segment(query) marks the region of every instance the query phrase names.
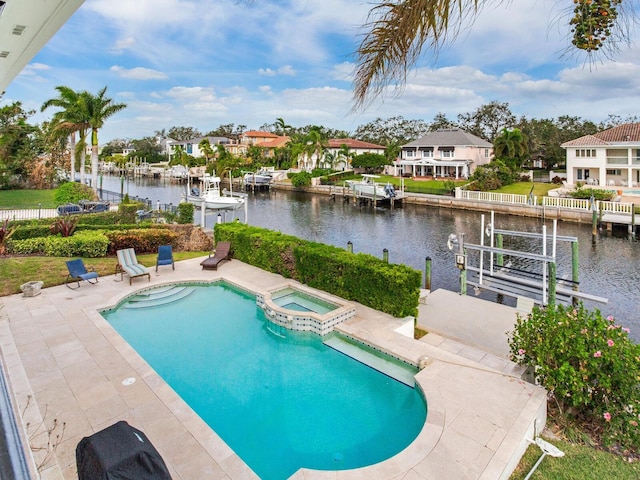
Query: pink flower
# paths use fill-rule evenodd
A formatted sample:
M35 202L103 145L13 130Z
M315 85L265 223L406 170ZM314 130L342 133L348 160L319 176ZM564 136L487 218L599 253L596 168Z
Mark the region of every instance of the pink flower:
M611 417L612 417L610 413L609 412L605 412L603 415L603 416L605 420L605 421L609 422L611 421Z
M520 355L524 355L526 352L526 350L525 350L521 348L521 349L518 350L518 354Z
M602 356L602 352L601 351L597 351L592 355L596 358L600 357Z
M610 316L607 317L607 319L609 322L613 322L614 321L614 317L610 315Z
M630 423L632 426L637 427L638 425L638 423L636 421L632 420L631 419Z
M613 347L615 344L613 340L609 339L607 340L607 344L609 347Z
M621 330L626 333L630 333L630 329L625 327L624 326Z
M586 328L582 328L584 329L581 329L580 333L584 335L585 334L587 334L588 330Z

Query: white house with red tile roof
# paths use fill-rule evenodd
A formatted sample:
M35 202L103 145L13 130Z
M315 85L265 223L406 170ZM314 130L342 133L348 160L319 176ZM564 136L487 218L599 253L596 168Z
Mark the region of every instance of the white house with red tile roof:
M640 123L631 123L618 126L592 135L588 135L566 142L560 146L566 150L567 178L567 183L572 185L580 182L593 185L626 187L640 185Z
M490 142L458 128L448 128L429 133L414 141L402 146L401 157L394 162L395 170L395 175L406 176L467 178L477 166L491 162L493 155L493 146Z
M305 154L301 154L298 159L298 165L300 169L310 171L316 168L331 168L335 170L347 170L350 166L351 159L356 156L365 153L374 153L384 155L386 147L375 144L354 139L344 138L338 139L329 139L320 159L314 154L309 159ZM345 156L343 147L348 148L348 154Z

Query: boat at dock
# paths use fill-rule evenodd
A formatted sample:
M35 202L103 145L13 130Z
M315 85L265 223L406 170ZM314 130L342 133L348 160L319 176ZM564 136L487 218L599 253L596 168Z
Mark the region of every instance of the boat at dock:
M203 206L209 209L237 209L241 207L245 204L245 198L232 194L221 193L220 188L220 177L213 175L205 174L202 179L201 187L193 186L189 188L189 193L186 198L190 202L198 206Z
M378 201L389 200L396 198L397 194L392 184L388 183L385 185L376 182L376 179L381 178L377 175L363 174L361 180L346 180L345 183L353 192L356 196L374 199Z
M273 176L274 170L272 169L262 168L255 172L248 172L243 176L244 184L248 186L250 185L261 186L269 185L273 180Z

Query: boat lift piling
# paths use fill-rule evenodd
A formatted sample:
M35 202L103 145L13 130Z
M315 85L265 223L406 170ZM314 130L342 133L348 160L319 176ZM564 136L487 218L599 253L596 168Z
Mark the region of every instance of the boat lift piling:
M473 285L477 293L482 289L502 295L531 298L536 302L544 306L560 302L566 304L576 303L580 299L603 303L607 303L607 299L578 291L578 238L557 235L557 221L554 219L552 234L548 235L546 225L542 227L542 233L501 230L494 228L494 216L492 211L490 224L485 229L484 214L481 223L481 239L479 245L464 243L464 234L457 235L451 234L447 243L450 250L454 251L456 264L460 270L460 294L466 294L468 284ZM556 252L558 241L571 242L572 264L571 280L557 277ZM541 253L504 249L503 244L503 236L529 238L542 241ZM478 252L479 263L478 267L467 265L467 250ZM504 264L504 256L523 261L524 267L517 265L512 267L511 262ZM489 268L484 267L485 252L489 254L490 263ZM467 281L467 271L474 275L474 281ZM558 281L571 285L570 289L558 285ZM484 234L491 238L489 245L485 245ZM548 241L551 242L549 251ZM540 266L538 271L536 264Z

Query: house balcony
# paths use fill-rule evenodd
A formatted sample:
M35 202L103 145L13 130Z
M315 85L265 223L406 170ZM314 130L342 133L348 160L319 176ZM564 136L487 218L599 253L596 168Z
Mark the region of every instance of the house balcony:
M626 156L607 156L606 161L607 165L628 165L628 157Z

